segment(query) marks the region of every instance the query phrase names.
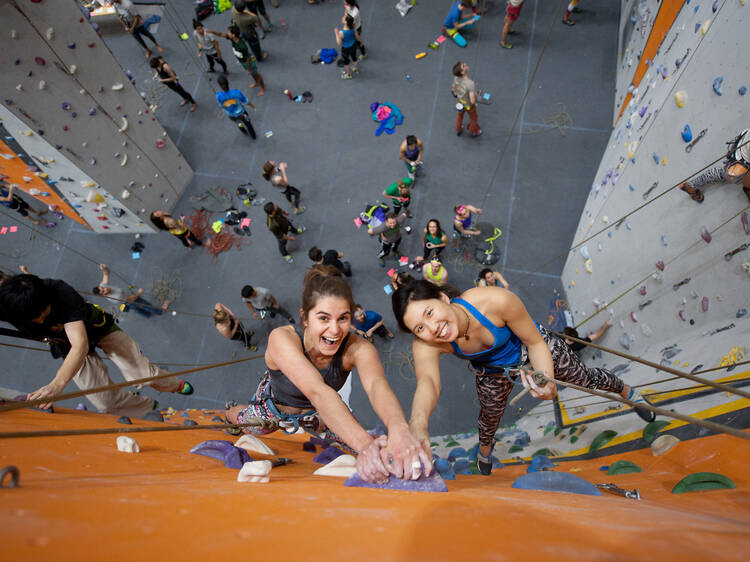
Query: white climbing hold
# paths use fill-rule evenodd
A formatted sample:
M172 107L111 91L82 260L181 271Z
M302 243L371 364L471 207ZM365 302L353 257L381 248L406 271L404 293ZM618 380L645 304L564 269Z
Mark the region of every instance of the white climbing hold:
M18 35L17 31L15 29L11 29L9 34L11 39L17 39Z
M113 84L111 87L112 90L117 91L122 90L124 86L123 84L118 82L118 83Z
M674 97L676 105L681 108L685 106L688 98L687 94L684 90L680 90L674 94Z
M84 95L86 94L86 90L84 89L80 89L79 92L80 95Z
M659 456L667 452L680 442L680 439L672 435L665 434L658 437L652 442L651 447L652 452L654 456Z
M120 163L120 166L123 167L126 165L128 159L128 155L126 154L124 154Z
M244 463L238 474L237 481L241 482L267 483L270 479L269 475L272 467L272 461L264 460L262 461L253 461Z
M46 35L47 39L51 41L54 37L54 29L51 27L46 30Z
M609 224L609 220L608 216L604 215L601 220L605 224Z
M275 455L274 451L262 441L256 437L251 435L244 435L235 442L235 446L245 449L245 450L259 453L267 455Z
M356 473L356 458L351 455L344 454L337 457L322 467L313 472L314 475L339 477L350 477Z
M87 141L83 141L85 142L82 142L82 147L85 148L87 147Z
M132 438L127 436L122 435L117 437L116 442L118 451L129 453L139 453L140 451L138 443Z
M71 75L75 74L77 70L77 66L75 64L71 64L69 68L69 72Z
M165 130L162 134L162 136L166 137L167 136L167 132Z
M38 89L40 90L44 90L46 87L46 83L44 80L40 80L38 84Z
M705 35L710 27L711 21L710 19L706 19L701 26L701 31L702 35Z
M22 84L18 84L17 83L16 88L18 91L22 91L23 89L23 88Z
M119 132L123 132L127 130L128 126L128 122L126 118L122 116L121 121L122 121L121 126L118 130Z

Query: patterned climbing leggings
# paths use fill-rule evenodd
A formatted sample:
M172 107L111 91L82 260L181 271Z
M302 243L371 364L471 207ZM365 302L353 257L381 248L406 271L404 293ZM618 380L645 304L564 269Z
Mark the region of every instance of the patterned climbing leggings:
M604 368L587 368L569 346L562 340L552 335L544 328L540 327L541 333L551 352L553 361L555 378L561 380L589 388L618 393L622 392L624 385L623 381ZM479 442L480 446L488 446L494 443L494 435L505 409L507 401L514 384L505 376L494 377L477 375L476 384L480 408L478 423Z
M689 182L694 188L698 188L715 183L724 183L728 182L735 183L741 183L745 174L737 176L731 176L728 172L731 166L731 163L725 163L708 169Z
M260 382L250 404L239 412L237 416L237 424L247 423L252 418L260 418L268 420L281 420L286 419L283 413L279 412L267 398L270 392L270 375L267 371ZM326 428L322 436L325 440L336 443L347 452L357 455L357 453L346 444L339 436L329 429ZM265 429L258 427L245 427L244 430L249 433L255 435L265 435L271 433L276 430L270 429Z

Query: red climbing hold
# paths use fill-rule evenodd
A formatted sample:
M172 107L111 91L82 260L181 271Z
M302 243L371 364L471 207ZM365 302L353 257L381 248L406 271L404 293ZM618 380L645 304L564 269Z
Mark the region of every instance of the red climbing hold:
M683 321L686 321L686 314L684 308L682 311L681 309L678 313L679 318Z
M701 300L701 308L702 312L706 312L708 311L710 306L710 302L708 297L703 297Z
M66 125L63 126L63 131L67 131L68 130L68 126Z
M96 44L94 43L90 43L89 42L88 47L91 48L95 47Z
M701 226L701 230L700 234L702 238L706 243L710 243L712 241L712 237L711 234L705 226L703 226L702 228Z
M46 64L46 62L44 58L36 56L35 59L34 59L37 64L41 66L45 66Z
M659 260L660 261L657 261L655 265L656 265L657 269L661 270L659 271L664 271L665 266L663 261Z
M647 292L646 289L646 287L647 286L643 285L639 287L638 291L640 295L645 296Z

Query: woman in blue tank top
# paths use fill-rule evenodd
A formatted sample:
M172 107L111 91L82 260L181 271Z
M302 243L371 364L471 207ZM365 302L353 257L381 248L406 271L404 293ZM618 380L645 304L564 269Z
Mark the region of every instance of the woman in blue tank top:
M336 41L341 48L341 53L344 64L344 71L341 75L341 79L351 79L352 75L349 63L353 61L353 69L355 73L359 72L358 60L356 55L357 43L362 41L354 26L354 19L349 15L345 15L342 19L343 27L342 31L335 27L334 33Z
M231 407L227 413L229 423L243 423L250 418L280 419L301 414L317 415L336 437L358 454L356 468L360 476L367 481L384 482L391 473L399 478L416 479L421 475L423 465L427 474L432 471L431 457L410 431L398 401L388 383L375 347L358 335L349 333L354 305L351 289L338 270L330 266L315 266L306 273L302 298L301 318L303 329L299 334L292 325L275 328L269 336L265 359L268 370L249 405ZM388 436L375 439L358 423L337 392L342 387L350 372L355 367L375 411L388 429ZM249 427L251 433L260 434L269 432Z
M556 396L556 384L551 381L539 387L525 371L516 371L519 367L530 364L533 369L543 371L547 376L590 388L617 393L634 401L643 400L639 393L605 369L585 367L568 345L534 322L517 296L502 287L481 287L470 289L454 299L451 289L420 280L399 288L392 296L393 311L401 330L415 334L412 347L417 382L410 423L411 430L425 444L429 444L428 419L435 407L440 393L440 376L439 359L441 354L452 354L469 361L470 370L474 372L480 406L478 469L484 474L490 474L492 466L490 459L496 430L513 386L512 378L520 374L523 384L535 398L550 400ZM654 416L648 410L636 408L636 413L645 420L652 421Z

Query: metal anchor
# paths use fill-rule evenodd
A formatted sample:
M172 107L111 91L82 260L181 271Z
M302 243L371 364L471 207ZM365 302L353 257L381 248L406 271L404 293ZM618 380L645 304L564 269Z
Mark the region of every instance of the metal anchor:
M692 142L691 142L685 147L685 151L689 153L690 153L694 145L704 137L707 132L707 129L703 129Z

